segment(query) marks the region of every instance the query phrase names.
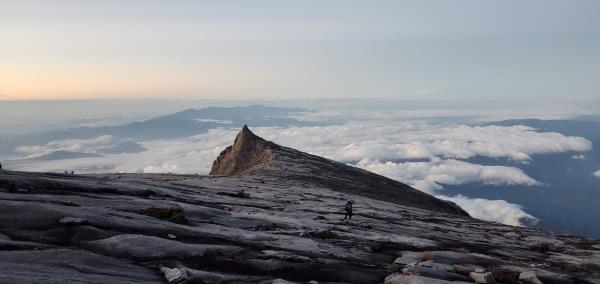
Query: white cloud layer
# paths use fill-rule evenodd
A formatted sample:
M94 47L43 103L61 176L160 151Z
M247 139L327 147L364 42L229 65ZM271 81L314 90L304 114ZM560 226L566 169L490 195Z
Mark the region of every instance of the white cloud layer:
M462 195L458 195L451 197L440 195L436 197L454 202L470 214L474 218L516 226L522 226L526 224L532 224L537 223L538 219L522 210L521 206L502 200L492 200L476 198L468 198Z
M600 178L600 170L597 171L593 173L594 175L595 176L599 178Z
M405 122L389 121L382 122L379 118L375 124L370 120L324 127L257 128L255 132L266 138L288 146L343 162L357 162L357 166L412 185L418 189L455 202L474 217L485 220L520 226L526 223L535 223L537 219L523 210L520 205L510 203L503 200L491 200L461 196L448 197L440 194L443 184L456 185L474 182L496 185L516 185L535 186L541 184L517 168L504 166L485 166L457 160L479 156L491 158L505 158L525 163L532 159L532 155L566 152L585 152L591 150L593 144L585 138L577 137L570 137L557 133L539 132L532 128L524 126L473 126L449 124L433 124L414 121ZM419 159L419 161L407 161L400 163L393 161ZM422 158L430 161L423 162Z
M358 162L357 166L370 171L407 183L420 190L433 194L438 190L442 189L441 184L452 185L459 185L474 182L480 182L484 184L499 185L518 185L533 186L541 184L528 176L518 168L502 166L485 166L451 159L447 160L442 160L437 157L428 162L412 162L396 163L388 161L384 163L376 160L364 159Z
M213 159L235 138L236 130L211 130L207 133L195 136L180 139L147 141L139 143L148 150L138 153L104 155L104 157L83 158L48 161L30 161L14 162L10 167L16 170L61 172L65 170L75 170L80 173L117 172L143 172L162 173L166 172L181 173L198 173L205 174L209 172ZM86 140L68 140L56 141L40 146L27 146L20 151L30 153L34 156L56 150L66 150L92 152L111 145L105 143L108 137L103 136Z
M535 186L541 184L516 167L480 165L459 160L479 156L491 158L503 158L524 162L531 160L533 155L564 152L574 152L575 157L592 148L591 142L583 138L566 136L558 133L538 132L531 128L523 126L502 127L498 126L474 126L380 119L349 122L341 125L306 127L270 127L252 128L257 134L277 143L342 162L356 163L360 167L412 185L416 188L455 202L476 218L514 225L536 220L518 205L501 200L472 199L462 196L447 197L442 195L443 185L458 185L468 183L479 183L495 185L518 185ZM145 172L208 173L215 157L232 142L238 129L213 129L207 133L187 138L139 142L148 150L140 153L109 155L97 158L86 158L52 161L31 161L11 164L11 169L34 171L54 171L75 170L79 172ZM19 147L17 151L34 156L58 150L82 152L93 152L116 143L111 136L101 136L96 138L84 140L75 139L51 142L45 145ZM600 177L600 170L594 174Z
M26 146L17 147L15 151L28 155L28 157L37 156L60 150L75 152L94 153L99 149L109 147L114 145L114 140L112 136L108 135L104 135L90 139L70 139L50 142L44 145Z
M532 155L573 151L578 152L589 151L592 147L591 141L581 137L571 137L551 132L538 132L532 128L524 126L474 126L447 124L431 124L415 122L380 121L376 122L357 122L331 126L274 128L258 128L257 133L276 142L340 161L359 161L365 158L383 160L416 159L439 157L457 159L466 159L478 156L493 158L507 158L519 161L530 160Z

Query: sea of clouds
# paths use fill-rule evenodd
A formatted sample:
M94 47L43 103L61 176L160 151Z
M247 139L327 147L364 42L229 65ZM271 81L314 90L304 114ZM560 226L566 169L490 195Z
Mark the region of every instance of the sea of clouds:
M566 136L559 133L541 132L526 126L482 126L459 123L447 123L376 116L376 119L361 118L324 126L265 127L251 128L258 135L283 145L352 165L404 182L418 189L441 198L455 202L476 218L513 225L520 225L536 222L536 217L529 214L519 205L500 200L491 200L467 197L462 195L448 196L444 194L444 186L474 183L502 186L507 185L521 185L536 190L545 185L515 167L496 165L484 165L468 162L469 158L480 157L511 160L520 163L528 163L537 155L568 152L578 156L592 148L592 143L584 138ZM12 169L34 171L55 171L74 170L80 173L104 172L185 173L208 173L213 160L227 145L231 144L239 129L218 128L199 135L178 139L143 141L138 142L148 150L138 153L105 155L101 157L48 161L27 161L13 164ZM75 139L50 142L44 145L28 145L15 149L26 157L37 156L60 150L95 153L119 143L113 137L106 135L91 139ZM600 176L600 170L594 174Z

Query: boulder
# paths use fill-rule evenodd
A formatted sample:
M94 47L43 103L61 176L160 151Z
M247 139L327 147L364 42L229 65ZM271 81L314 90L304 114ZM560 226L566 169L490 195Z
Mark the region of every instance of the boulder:
M452 283L456 284L465 283L469 283L471 282L453 281L449 281L426 277L413 275L391 274L384 279L384 284L447 284Z
M468 275L478 269L482 269L480 267L472 265L453 265L453 268L454 272L465 275Z
M59 223L66 225L70 225L73 226L85 224L87 221L86 219L73 217L65 217L61 219L60 218Z
M536 273L532 271L522 271L519 276L519 280L520 280L526 283L537 284L542 284L542 283L538 278Z
M416 275L428 277L445 280L452 281L467 281L470 279L463 275L455 273L453 267L445 264L436 263L430 260L426 261L410 264L406 265L401 271L405 274L412 275Z
M138 259L172 257L176 258L195 257L225 255L223 254L234 255L240 253L243 249L236 246L208 244L193 244L183 243L178 241L151 236L139 235L126 234L95 241L87 242L86 246L93 250L106 255L111 255L117 257L122 257Z
M173 284L183 283L187 282L188 278L186 271L182 269L177 268L173 268L161 267L161 271L163 272L164 276L168 283L175 283Z
M270 282L270 284L296 284L296 282L286 281L288 280L282 279L275 279Z
M471 272L469 275L474 282L475 280L475 283L484 284L491 284L495 283L495 281L492 275L492 273L486 272Z

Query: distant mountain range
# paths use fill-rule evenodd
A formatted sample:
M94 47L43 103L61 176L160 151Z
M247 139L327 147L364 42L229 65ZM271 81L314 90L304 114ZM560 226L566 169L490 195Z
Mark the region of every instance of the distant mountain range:
M595 117L583 117L578 119L564 120L552 120L530 119L521 119L505 120L496 122L488 123L489 124L501 126L506 126L523 125L538 129L540 131L558 132L559 133L570 136L575 136L584 137L590 140L600 141L600 120Z
M27 145L42 145L52 141L71 139L88 139L104 135L110 135L116 139L132 139L139 141L158 139L166 139L184 137L205 133L209 129L223 127L231 127L238 128L245 124L250 124L256 127L265 126L274 126L305 125L310 123L288 117L292 114L309 112L309 110L298 108L270 107L259 105L251 105L240 107L210 107L202 109L191 109L146 120L116 126L90 127L86 126L59 130L51 130L46 132L13 137L1 137L0 142L0 155L10 155L16 147ZM124 144L108 153L125 153L138 152L144 149L130 144Z
M53 160L70 159L81 158L98 157L102 157L102 154L90 153L74 152L62 150L58 150L50 153L35 157L33 157L26 160L47 160L45 161Z

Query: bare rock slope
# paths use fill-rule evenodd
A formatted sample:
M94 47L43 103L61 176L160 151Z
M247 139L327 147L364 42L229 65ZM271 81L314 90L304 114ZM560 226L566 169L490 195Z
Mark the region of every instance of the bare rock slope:
M438 199L400 182L354 167L278 145L257 136L244 126L235 139L234 144L226 148L217 158L214 162L210 174L214 175L229 176L252 175L282 180L287 183L311 184L328 188L335 191L368 197L375 199L446 213L465 216L469 216L463 209L451 202Z
M73 175L0 171L0 283L290 283L411 283L600 283L600 241L492 223L470 218L452 204L439 201L385 178L267 142L244 129L232 147L225 151L216 162L212 172L216 176L159 174L117 174ZM342 208L347 197L355 200L355 217L350 221L342 221Z

